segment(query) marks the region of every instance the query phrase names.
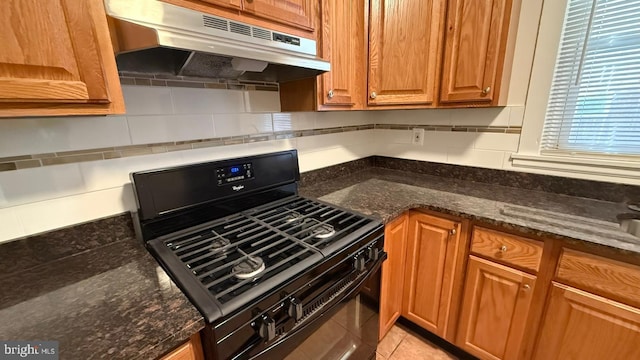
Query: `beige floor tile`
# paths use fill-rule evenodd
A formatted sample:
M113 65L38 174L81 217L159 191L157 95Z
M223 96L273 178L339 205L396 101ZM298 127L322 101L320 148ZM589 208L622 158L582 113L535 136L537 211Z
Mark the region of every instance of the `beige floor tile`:
M376 354L376 360L387 360L386 357L385 357L379 353L377 351Z
M388 357L388 360L412 360L416 359L425 360L455 360L456 358L429 342L410 333L408 333L400 343L390 357Z
M407 332L403 329L397 326L393 326L391 329L377 346L377 352L381 355L387 358L394 352L402 340L407 336Z
M295 349L294 351L287 356L284 360L307 360L309 357L299 349Z

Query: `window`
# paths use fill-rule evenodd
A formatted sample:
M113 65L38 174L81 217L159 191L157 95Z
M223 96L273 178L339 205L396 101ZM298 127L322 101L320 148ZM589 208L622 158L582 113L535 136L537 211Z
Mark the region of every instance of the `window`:
M545 120L541 144L541 154L577 153L581 154L640 155L640 0L569 0L562 33Z

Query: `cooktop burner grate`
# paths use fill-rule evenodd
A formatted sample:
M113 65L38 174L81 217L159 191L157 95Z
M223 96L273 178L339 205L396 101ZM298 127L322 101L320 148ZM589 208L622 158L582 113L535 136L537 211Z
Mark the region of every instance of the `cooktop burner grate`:
M164 243L214 297L224 303L269 280L281 276L286 279L320 261L327 246L349 240L345 237L371 220L315 201L299 197L294 197L235 214L177 234L169 235Z
M371 220L337 208L311 200L302 198L298 198L289 203L271 208L257 214L252 214L255 219L280 230L295 239L310 245L314 248L320 250L338 242L346 236Z

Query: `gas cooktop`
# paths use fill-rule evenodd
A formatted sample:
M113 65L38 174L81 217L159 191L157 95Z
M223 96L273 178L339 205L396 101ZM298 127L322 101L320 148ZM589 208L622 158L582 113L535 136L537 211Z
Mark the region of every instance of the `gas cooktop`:
M297 196L297 158L294 151L254 157L134 173L132 177L139 206L136 218L138 233L158 260L208 321L212 322L245 307L297 278L326 259L336 256L344 249L373 231L381 229L381 224L373 219L315 200Z

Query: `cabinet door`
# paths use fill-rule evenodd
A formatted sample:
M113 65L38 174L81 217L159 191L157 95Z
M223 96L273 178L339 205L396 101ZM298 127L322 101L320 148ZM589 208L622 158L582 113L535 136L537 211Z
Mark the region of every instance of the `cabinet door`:
M185 343L170 353L161 358L160 360L203 360L204 358L200 337L198 332L195 335L191 336L190 340Z
M308 30L314 30L313 18L314 0L243 0L243 7L244 11L249 12L255 15L271 20L284 23Z
M617 360L640 359L640 309L632 307L561 284L553 283L545 317L535 358L540 360L565 359L596 360L602 359Z
M379 339L382 339L391 328L401 314L402 307L403 287L406 247L406 242L408 227L408 215L405 214L385 226L385 233L384 248L388 255L388 259L383 263L382 268L380 297L379 332Z
M211 4L233 9L238 9L238 10L242 9L242 0L200 0Z
M111 113L124 111L123 100L102 0L77 1L67 0L5 0L0 2L0 39L3 49L0 53L0 115L6 116L19 115L58 115L78 113ZM70 110L64 110L67 104L99 104L93 107L77 105Z
M455 268L455 257L460 240L461 224L456 222L416 212L412 212L410 216L407 249L403 305L403 316L424 328L442 337L445 336L448 319L453 286L453 275Z
M436 84L437 63L441 28L444 18L445 2L441 0L411 0L403 1L381 0L371 0L369 35L369 64L368 105L392 105L431 104L434 100L434 95Z
M364 26L365 12L364 1L322 0L322 30L321 41L322 57L331 61L331 71L323 74L320 78L321 86L320 92L321 104L326 105L352 106L357 102L363 105L366 80L361 74L366 68L365 59Z
M457 342L457 346L482 359L519 359L520 347L530 304L535 283L535 276L470 255Z
M454 102L480 102L491 103L497 96L497 78L499 70L503 63L507 32L511 8L511 0L449 0L445 46L445 52L443 61L442 80L440 99L441 103Z

